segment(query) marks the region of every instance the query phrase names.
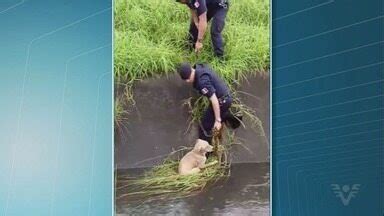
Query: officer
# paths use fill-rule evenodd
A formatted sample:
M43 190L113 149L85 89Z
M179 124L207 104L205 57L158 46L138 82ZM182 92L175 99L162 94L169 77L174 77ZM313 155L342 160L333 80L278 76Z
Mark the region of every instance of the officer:
M211 143L212 135L212 129L220 130L222 126L222 122L224 122L227 120L234 119L229 109L231 105L232 101L229 90L225 82L218 77L207 64L197 64L193 67L188 63L183 63L178 66L177 70L182 79L189 83L193 83L193 88L199 91L199 93L207 97L210 101L210 105L205 111L201 120L201 124L199 128L199 138L207 141Z
M185 4L190 8L191 16L191 21L189 31L189 35L188 39L190 44L195 50L195 52L198 52L202 49L203 45L202 43L207 26L207 21L212 19L211 32L211 38L214 50L215 56L222 58L224 54L224 48L223 39L221 33L224 27L229 4L227 0L175 0L180 3Z

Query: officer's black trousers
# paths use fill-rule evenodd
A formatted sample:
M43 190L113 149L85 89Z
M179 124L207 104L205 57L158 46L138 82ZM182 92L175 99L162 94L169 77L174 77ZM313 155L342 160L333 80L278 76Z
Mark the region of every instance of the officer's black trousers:
M209 22L212 18L211 31L211 37L212 43L214 50L215 55L220 57L224 55L224 44L222 36L222 32L225 24L226 15L227 15L228 8L223 8L221 7L214 11L208 11L207 15L207 19ZM192 20L191 25L190 23L189 35L188 39L191 44L193 48L198 38L198 30L196 26Z
M212 105L210 105L205 111L201 120L201 123L199 127L199 139L201 139L205 140L210 143L211 143L212 137L212 129L214 125L215 121L215 117ZM232 99L230 99L225 102L226 103L220 104L220 113L222 120L222 124L224 124L224 123L231 114L229 110L230 107L232 102Z

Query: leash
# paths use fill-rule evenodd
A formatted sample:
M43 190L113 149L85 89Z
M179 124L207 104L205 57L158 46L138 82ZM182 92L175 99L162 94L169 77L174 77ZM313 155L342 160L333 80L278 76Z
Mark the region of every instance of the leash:
M212 142L213 150L214 155L216 155L218 160L219 164L220 165L225 167L228 159L226 153L224 152L224 148L221 144L222 139L222 135L224 124L220 130L212 129L212 133L210 134L205 130L201 123L202 122L199 122L199 126L206 137L212 138Z

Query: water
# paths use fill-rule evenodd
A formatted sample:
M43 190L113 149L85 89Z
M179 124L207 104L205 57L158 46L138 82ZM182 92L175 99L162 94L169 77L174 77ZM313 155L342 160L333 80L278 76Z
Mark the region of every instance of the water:
M131 111L127 117L129 120L124 122L122 126L115 131L115 166L118 169L126 169L144 167L151 167L159 164L174 150L178 149L182 146L194 147L193 146L198 136L197 131L198 124L194 124L189 128L190 113L187 107L182 105L183 101L188 98L197 96L190 86L186 86L180 79L179 75L175 74L168 77L148 79L135 83L133 90L135 105L134 107L125 107L125 109ZM256 112L257 117L261 120L266 137L260 136L262 131L258 130L254 130L250 121L246 117L244 123L246 128L241 127L236 130L236 137L241 140L242 146L238 145L231 146L231 160L233 163L252 162L269 162L269 152L270 148L269 137L270 124L269 123L270 111L269 104L269 77L257 76L248 76L246 81L241 82L237 88L239 96L242 102ZM123 88L116 88L115 94L124 98Z
M188 216L203 215L226 215L245 216L249 215L256 216L269 216L269 198L270 184L269 163L248 163L246 164L234 164L231 168L231 175L227 181L219 183L195 196L170 200L165 199L146 202L143 200L129 200L129 196L126 200L117 201L116 205L116 216L131 215L184 215ZM141 170L128 170L123 172L132 175L132 173L140 173ZM122 191L116 191L118 197Z

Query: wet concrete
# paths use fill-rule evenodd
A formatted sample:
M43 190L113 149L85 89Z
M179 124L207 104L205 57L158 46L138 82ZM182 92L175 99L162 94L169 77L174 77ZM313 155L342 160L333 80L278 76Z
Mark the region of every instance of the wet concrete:
M185 216L206 215L237 215L246 216L250 215L265 216L269 215L269 194L270 182L269 163L244 163L231 165L231 176L224 182L220 182L200 193L194 196L185 198L156 200L148 202L144 200L129 200L129 196L126 200L121 200L116 203L116 216L135 215L181 215ZM133 176L142 173L142 169L130 169L119 172L119 174L126 174ZM115 195L120 196L124 191L117 190Z
M248 149L240 147L234 148L232 152L232 160L234 163L269 162L269 152L270 144L269 146L270 134L270 109L269 76L253 76L247 78L247 80L242 82L241 85L237 88L238 94L242 102L251 108L256 111L256 115L262 122L262 126L265 133L266 137L260 137L257 132L250 127L250 123L245 120L246 128L241 128L236 131L236 136L240 138L242 142Z
M182 146L192 146L197 136L197 126L195 125L187 132L189 115L187 107L182 106L184 100L196 94L188 84L182 82L178 76L172 76L165 78L158 78L145 80L136 84L133 90L134 97L136 104L129 114L128 119L121 128L117 128L115 132L115 168L122 169L146 167L151 167L162 162L164 158L174 149L178 149ZM235 146L231 151L232 163L269 162L269 77L253 76L246 79L238 88L240 97L243 103L255 110L258 117L262 122L266 137L259 136L255 131L251 129L249 122L245 121L246 128L240 128L236 130L236 136L240 138L245 148L241 146ZM121 94L121 88L117 88L116 96Z

